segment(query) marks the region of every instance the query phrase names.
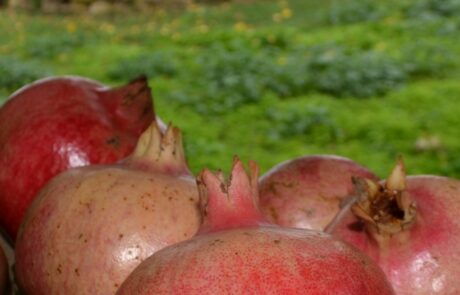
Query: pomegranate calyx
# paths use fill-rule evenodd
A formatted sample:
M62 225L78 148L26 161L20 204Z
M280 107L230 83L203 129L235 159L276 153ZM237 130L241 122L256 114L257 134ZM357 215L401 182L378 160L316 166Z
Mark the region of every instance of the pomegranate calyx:
M161 128L156 120L154 120L149 127L140 137L134 151L128 161L129 162L140 168L144 167L146 170L153 171L159 171L174 175L190 175L191 173L187 164L183 147L181 130L171 124L169 124L165 132L162 132Z
M201 210L204 217L202 225L200 229L200 233L212 232L234 228L255 226L266 222L264 218L258 209L258 173L259 169L256 163L252 161L249 162L250 171L250 175L247 174L240 159L235 156L231 173L226 182L221 170L214 174L209 169L204 169L197 178L197 184L199 189Z
M360 178L354 180L355 191L358 196L356 203L351 208L352 212L363 221L366 223L368 231L378 240L384 237L393 235L408 229L414 223L416 215L416 203L411 199L406 191L406 175L404 165L402 159L399 159L396 165L390 174L385 183L381 184L368 179Z
M154 117L151 89L148 84L147 77L143 75L131 81L129 84L112 89L106 88L99 89L100 93L100 100L106 107L113 119L118 125L120 129L123 129L129 132L133 132L139 136L146 127L146 122L156 119Z
M396 190L401 191L405 190L406 186L406 173L405 168L402 157L399 157L395 166L388 177L387 176L386 184L386 188L389 190Z

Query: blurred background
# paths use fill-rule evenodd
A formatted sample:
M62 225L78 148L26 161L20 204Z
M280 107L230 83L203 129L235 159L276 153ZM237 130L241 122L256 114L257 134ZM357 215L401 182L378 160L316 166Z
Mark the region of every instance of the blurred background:
M309 154L335 154L351 158L385 177L399 155L403 155L409 174L439 174L460 178L460 109L460 0L286 0L217 1L155 0L98 1L82 0L0 0L0 98L3 103L12 92L27 83L46 76L68 74L85 76L110 85L120 85L142 74L148 75L158 116L167 122L171 121L183 130L188 160L194 173L204 167L229 169L233 155L238 154L245 160L255 159L265 171L281 161Z

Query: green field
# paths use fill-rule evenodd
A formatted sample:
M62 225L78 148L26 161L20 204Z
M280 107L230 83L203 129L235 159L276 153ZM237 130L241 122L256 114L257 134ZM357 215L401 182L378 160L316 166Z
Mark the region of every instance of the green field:
M28 82L44 76L65 74L82 75L113 85L124 83L142 73L149 75L157 113L165 121L171 121L183 130L188 160L193 171L197 172L203 167L228 170L234 154L259 162L263 172L283 160L310 154L337 154L351 158L365 165L384 178L400 154L404 156L410 174L440 174L460 178L460 133L456 130L460 124L460 3L455 0L373 0L303 0L261 1L211 6L190 6L184 11L155 10L151 12L118 14L102 16L78 15L32 15L0 11L0 95L5 100L11 92Z

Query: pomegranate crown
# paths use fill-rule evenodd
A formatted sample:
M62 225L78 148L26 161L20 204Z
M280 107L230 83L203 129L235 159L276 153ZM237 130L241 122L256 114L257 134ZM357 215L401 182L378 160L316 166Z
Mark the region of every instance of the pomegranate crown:
M212 173L209 169L204 169L197 178L197 183L200 195L200 203L202 214L204 217L200 232L211 232L230 229L234 228L255 226L266 222L262 215L258 209L258 175L259 169L257 165L254 161L249 161L250 174L246 173L242 163L239 158L235 155L230 175L226 181L222 172Z
M357 178L353 179L358 199L351 209L353 213L367 224L367 228L375 238L380 238L392 235L407 229L414 223L416 215L416 205L409 195L406 191L406 172L402 157L400 157L387 179L383 184L364 178Z
M120 86L112 89L102 86L98 88L101 101L112 115L112 119L122 128L139 136L143 131L148 126L149 122L155 119L155 115L151 90L148 84L147 77L143 75L123 86Z
M165 131L162 131L158 123L155 119L143 134L140 136L135 149L130 158L130 162L134 162L136 166L145 166L146 169L152 171L159 171L171 174L181 175L182 174L187 175L191 174L187 164L183 147L181 130L169 123Z

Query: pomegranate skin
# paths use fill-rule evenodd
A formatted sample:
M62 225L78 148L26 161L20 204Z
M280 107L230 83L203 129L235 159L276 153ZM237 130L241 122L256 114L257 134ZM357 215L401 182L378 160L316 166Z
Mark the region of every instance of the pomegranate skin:
M377 176L364 167L349 159L333 155L311 155L290 160L282 163L272 168L261 177L259 182L260 192L260 211L272 222L285 227L290 227L323 230L339 211L341 206L353 192L352 177L359 176L377 180Z
M64 76L44 79L28 85L15 92L0 109L0 143L2 147L0 154L0 223L14 241L22 218L28 206L41 187L54 176L68 168L100 163L112 163L125 157L132 152L138 138L154 118L151 93L145 77L136 80L125 86L111 89L97 82L79 77Z
M194 235L198 228L201 219L197 207L198 193L194 179L183 162L180 139L175 128L169 128L160 140L157 124L153 124L141 137L134 153L127 159L117 164L109 165L95 165L70 169L53 178L42 190L29 208L21 226L16 243L16 279L21 290L28 295L49 294L114 294L122 282L139 263L152 254L167 245L179 242ZM171 157L179 157L175 163ZM149 138L144 135L154 134Z
M352 213L348 214L332 232L367 253L383 269L398 295L431 295L435 294L452 295L460 294L460 236L460 222L458 218L458 212L460 212L460 182L446 177L423 175L419 176L407 176L406 181L406 191L408 195L416 204L417 213L414 222L409 229L394 234L390 237L381 237L376 233L372 234L366 230L366 225Z
M117 295L178 294L184 295L191 294L332 294L350 295L379 294L394 294L382 271L366 256L352 247L325 233L301 229L289 229L269 224L256 208L257 182L257 167L253 163L251 167L252 175L249 181L240 162L236 159L228 185L224 183L222 174L213 175L206 169L198 178L202 212L206 213L198 235L191 239L165 248L157 252L136 268L118 290Z
M392 290L380 270L365 256L338 240L333 240L325 234L299 229L284 229L266 226L259 228L247 228L209 234L183 243L171 246L160 251L140 265L122 286L116 295L178 294L307 294L311 295L340 294L360 295L369 294L393 294Z
M1 246L0 248L0 295L7 294L7 289L9 284L8 267L8 263L4 252Z

